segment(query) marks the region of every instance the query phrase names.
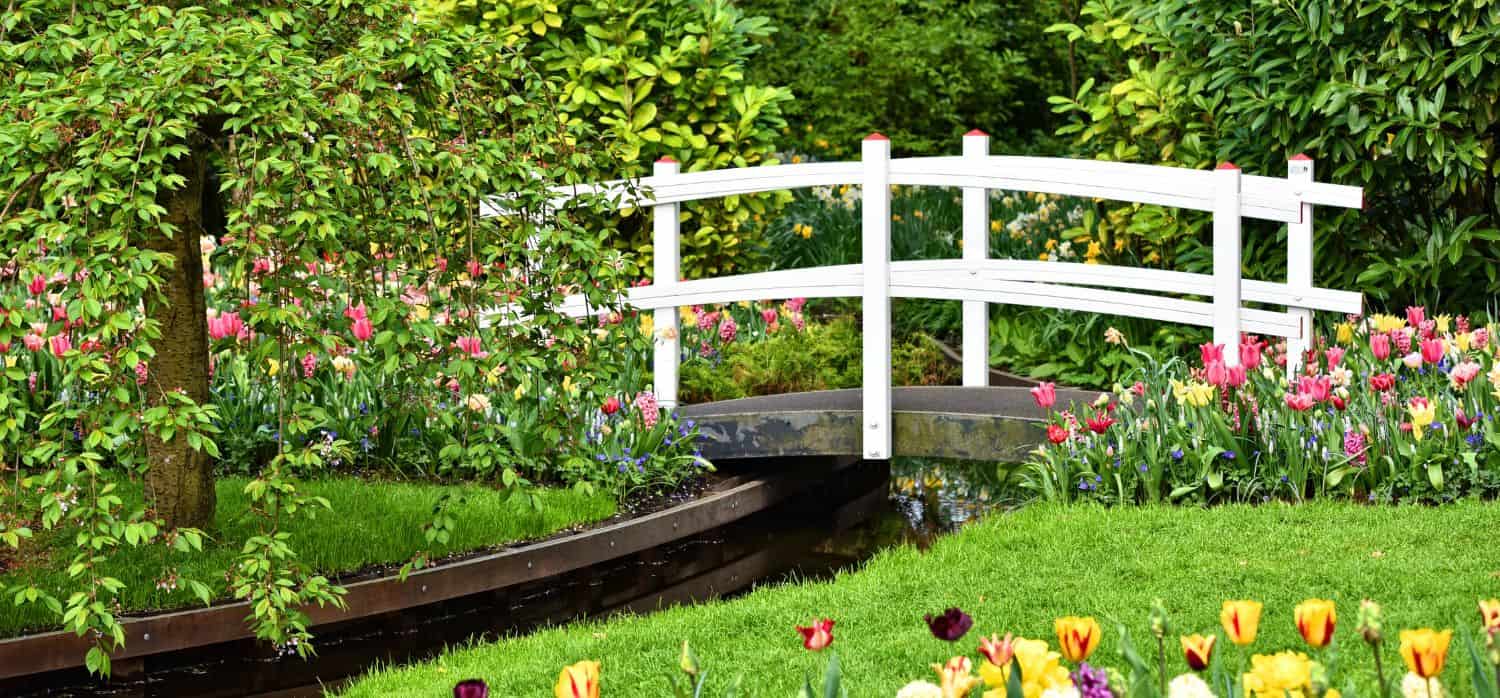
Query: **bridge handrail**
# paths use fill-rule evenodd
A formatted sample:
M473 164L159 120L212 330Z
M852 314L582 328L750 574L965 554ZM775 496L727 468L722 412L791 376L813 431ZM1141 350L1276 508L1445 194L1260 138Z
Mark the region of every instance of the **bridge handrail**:
M1362 208L1361 188L1313 182L1313 160L1300 155L1289 159L1287 178L1246 175L1228 162L1212 171L1089 160L989 155L989 136L974 131L963 138L963 155L891 159L889 141L876 133L864 141L859 162L822 162L682 173L674 160L657 161L652 176L554 189L558 205L584 193L612 196L620 209L653 207L653 285L629 289L625 303L655 312L654 388L660 403L670 408L677 404L679 350L677 307L769 298L804 297L862 297L864 449L867 458L888 458L891 452L889 302L894 297L945 299L963 301L963 385L988 385L988 303L1015 304L1121 315L1213 327L1213 342L1236 347L1241 330L1288 339L1288 371L1296 371L1309 344L1312 311L1360 313L1361 294L1313 286L1312 207ZM1213 213L1213 273L1207 274L1117 266L989 258L989 193L991 189L1036 192L1170 206ZM797 188L849 185L862 187L862 260L859 264L754 273L688 281L680 280L680 203ZM959 187L963 190L963 251L961 259L891 262L890 257L890 185ZM1288 270L1286 283L1242 279L1240 222L1243 217L1287 223ZM581 316L596 312L579 297L569 297L562 311ZM503 194L484 203L482 215L505 215ZM1242 307L1243 301L1287 307L1285 312ZM1238 352L1227 351L1225 363L1238 364ZM1151 293L1206 297L1206 302Z

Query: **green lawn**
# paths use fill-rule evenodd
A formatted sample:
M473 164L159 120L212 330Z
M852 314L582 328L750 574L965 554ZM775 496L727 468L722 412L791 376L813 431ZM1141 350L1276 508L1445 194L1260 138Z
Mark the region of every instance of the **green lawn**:
M1121 666L1115 620L1126 622L1139 647L1148 646L1146 620L1153 597L1164 598L1176 632L1213 631L1224 598L1255 598L1266 604L1256 651L1301 647L1292 621L1294 604L1307 597L1328 597L1338 602L1339 621L1334 647L1343 646L1343 676L1355 679L1367 697L1373 684L1373 665L1354 628L1357 603L1367 596L1385 605L1389 642L1384 649L1387 667L1402 667L1394 640L1400 627L1478 625L1477 598L1500 595L1500 553L1493 543L1500 505L1466 502L1438 508L1378 507L1338 504L1232 506L1203 509L1151 507L1114 509L1037 506L977 523L941 541L925 554L906 547L881 554L863 569L830 582L765 588L736 600L605 622L575 624L516 639L454 651L430 663L375 673L347 689L347 696L445 696L460 678L481 677L501 696L547 694L562 666L581 659L601 660L604 696L670 696L664 676L675 667L681 641L687 638L711 673L714 697L732 675L743 674L753 696L793 696L804 672L817 671L825 658L803 650L793 627L823 615L836 620L835 641L851 696L890 696L910 679L933 678L927 666L960 651L976 657L977 636L994 632L1046 638L1056 650L1051 621L1058 615L1093 614L1106 626L1094 663ZM957 604L975 617L975 628L952 649L929 636L921 615ZM1444 679L1461 695L1469 694L1467 658L1457 637ZM1170 673L1187 671L1175 636L1169 643ZM1237 648L1221 639L1222 658L1238 662Z
M614 515L613 497L603 493L586 496L571 490L543 490L541 511L534 510L519 497L505 502L497 491L473 485L455 486L370 481L351 478L331 478L301 483L301 491L330 499L332 511L319 511L315 519L292 518L286 526L302 561L323 572L350 571L381 563L403 563L425 549L435 556L544 536L577 523L597 521ZM247 537L256 531L256 522L247 512L244 477L219 480L216 523L203 553L186 554L167 551L160 545L145 549L124 548L112 554L101 570L128 583L121 601L127 609L153 609L196 604L196 600L183 586L173 593L155 588L165 568L176 567L181 576L205 582L222 595L228 596L224 574ZM33 583L65 599L64 590L76 587L63 572L74 555L71 536L52 531L22 545L44 553L27 552L30 567L0 576L0 586ZM56 627L55 617L42 605L13 606L7 597L0 605L0 636ZM449 545L428 549L421 526L430 520L433 506L444 491L466 499L452 509L458 524ZM139 489L124 494L139 503Z

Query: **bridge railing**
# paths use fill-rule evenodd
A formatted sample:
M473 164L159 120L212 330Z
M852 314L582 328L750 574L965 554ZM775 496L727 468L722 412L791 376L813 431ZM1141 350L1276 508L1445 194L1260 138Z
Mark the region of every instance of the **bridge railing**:
M964 136L962 156L891 159L889 140L877 133L863 141L861 161L799 164L685 173L669 158L657 162L650 177L557 190L559 200L589 192L614 195L620 207L653 209L653 285L629 289L625 303L655 313L654 390L661 405L677 406L681 306L793 297L858 297L862 299L863 363L863 450L867 458L884 459L891 455L891 297L963 301L963 382L967 387L988 385L988 304L1013 304L1137 317L1213 328L1213 342L1235 348L1241 331L1287 339L1289 370L1295 371L1310 341L1312 312L1360 313L1361 294L1313 286L1313 206L1362 208L1360 188L1313 182L1313 161L1300 155L1290 159L1286 178L1246 175L1229 162L1212 171L1086 160L989 155L989 136L976 131ZM1213 262L1211 275L1118 266L989 258L989 193L993 189L1095 198L1212 212ZM848 184L862 187L862 259L858 264L754 273L680 281L680 203L770 191ZM890 185L944 186L963 189L963 253L960 259L893 262L890 258ZM1285 282L1246 280L1241 277L1241 220L1247 218L1286 223L1288 268ZM563 311L581 316L593 313L580 296L568 299ZM500 216L503 204L492 201L483 213ZM1284 307L1284 311L1243 307L1244 302ZM1240 360L1236 351L1224 353L1231 366Z

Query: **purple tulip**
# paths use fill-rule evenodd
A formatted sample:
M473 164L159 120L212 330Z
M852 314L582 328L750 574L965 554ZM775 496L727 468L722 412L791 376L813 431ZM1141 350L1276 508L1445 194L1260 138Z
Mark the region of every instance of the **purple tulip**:
M973 619L958 608L948 608L941 616L926 615L925 620L935 638L953 643L963 637L973 624Z
M454 686L453 691L454 698L488 698L488 685L481 679L467 679L460 682Z

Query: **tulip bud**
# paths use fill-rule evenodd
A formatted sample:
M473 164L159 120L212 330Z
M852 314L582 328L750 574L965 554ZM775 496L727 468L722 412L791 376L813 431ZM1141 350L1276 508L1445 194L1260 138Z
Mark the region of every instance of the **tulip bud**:
M679 661L679 667L686 675L696 677L699 671L699 666L697 658L690 648L688 641L684 640Z
M1379 645L1382 640L1382 634L1381 607L1374 601L1366 599L1361 602L1357 616L1357 629L1366 642L1372 645Z
M1151 632L1158 638L1163 638L1170 633L1170 625L1169 618L1163 604L1162 600L1158 598L1153 601L1150 613Z

